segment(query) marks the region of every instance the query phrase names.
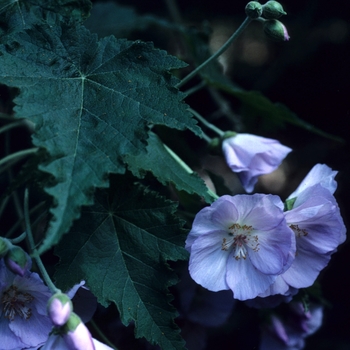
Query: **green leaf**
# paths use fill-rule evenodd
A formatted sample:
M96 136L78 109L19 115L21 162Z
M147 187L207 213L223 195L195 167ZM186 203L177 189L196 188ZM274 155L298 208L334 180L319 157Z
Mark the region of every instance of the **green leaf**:
M179 191L183 190L191 194L196 194L204 198L207 203L211 203L215 200L210 194L207 187L202 179L195 173L185 165L181 166L181 160L177 161L167 150L162 142L157 135L151 132L149 134L147 150L147 154L134 157L126 156L126 161L134 175L138 177L142 177L141 170L151 171L153 174L162 184L167 185L168 182L172 182Z
M150 126L158 124L181 130L188 128L199 135L200 131L183 101L184 94L173 87L179 81L168 72L172 69L184 67L184 63L160 50L154 49L152 43L134 42L107 37L99 40L83 26L71 26L57 21L55 26L47 25L37 26L15 35L12 41L0 46L0 82L20 89L20 94L15 100L16 105L15 110L18 117L31 119L36 126L33 142L36 146L46 149L51 158L47 163L41 165L40 169L53 175L58 183L54 187L46 188L46 192L54 197L56 206L50 210L54 216L43 244L39 249L39 254L57 243L63 234L68 231L73 221L79 217L81 205L91 205L93 192L96 187L108 187L108 173L121 173L125 172L124 155L134 156L145 152L147 133Z
M76 21L82 21L88 17L91 7L91 2L88 0L0 0L0 27L3 35L8 35L29 28L34 24L44 21L48 23L55 20L55 12L69 19Z
M144 337L152 343L158 343L162 349L183 349L184 343L173 320L177 315L175 310L169 303L171 297L167 288L177 282L176 274L168 267L166 260L188 259L188 255L183 247L185 238L182 223L173 215L176 209L174 204L148 191L144 193L141 188L123 181L123 176L118 176L117 181L117 191L109 199L105 191L98 191L94 206L84 209L80 220L75 223L68 235L65 235L55 249L56 254L61 258L55 276L57 284L64 290L83 279L102 305L106 306L111 303L115 303L119 311L122 321L126 326L131 320L135 321L136 337Z

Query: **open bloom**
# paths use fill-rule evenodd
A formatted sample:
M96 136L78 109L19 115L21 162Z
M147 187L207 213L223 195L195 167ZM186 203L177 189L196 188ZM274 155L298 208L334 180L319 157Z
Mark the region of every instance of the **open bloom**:
M47 340L52 324L46 313L46 304L51 294L40 278L36 273L26 272L23 277L13 273L5 267L3 260L0 260L0 318L1 350L14 350L40 346Z
M222 196L209 207L204 208L197 214L190 232L186 241L186 248L190 253L189 271L191 276L197 283L210 290L215 291L231 289L235 298L241 300L252 299L269 288L279 274L283 273L292 263L295 253L295 237L292 230L286 224L282 209L282 203L278 196L258 194L250 195Z
M282 161L291 150L276 140L271 139L249 134L242 133L226 139L223 141L222 148L228 165L233 172L237 173L241 181L244 188L248 193L252 192L257 181L258 176L270 173L278 168Z
M296 238L296 256L290 268L278 278L272 288L274 291L272 294L285 292L285 287L304 288L311 286L314 282L323 268L327 266L332 254L336 251L338 245L344 242L346 238L346 229L341 216L339 208L333 194L336 188L337 184L334 178L337 173L325 165L317 164L310 172L302 182L295 192L288 197L287 201L292 201L289 206L289 210L285 212L285 217L288 225L294 231Z

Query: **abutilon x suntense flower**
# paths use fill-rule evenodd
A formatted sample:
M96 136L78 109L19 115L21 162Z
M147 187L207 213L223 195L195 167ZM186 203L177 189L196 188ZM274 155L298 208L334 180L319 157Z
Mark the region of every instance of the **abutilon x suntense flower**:
M5 265L2 259L0 262L0 318L1 350L16 350L40 346L47 340L52 324L46 313L46 304L51 295L50 291L37 274L32 272L26 271L23 276L12 273Z
M260 175L271 173L276 170L283 160L291 150L290 148L283 145L277 140L262 137L250 134L239 133L234 136L224 139L222 145L223 152L227 163L231 170L237 174L245 190L249 193L253 191L254 187L257 182Z
M337 172L325 165L317 164L313 168L294 192L287 199L288 209L285 213L286 221L288 225L294 232L296 239L296 256L290 268L277 279L271 290L271 294L281 293L285 293L286 288L305 288L310 286L314 283L320 272L328 263L332 255L340 244L344 242L346 238L346 229L341 216L339 208L333 194L336 190L337 184L334 178Z
M295 254L295 236L292 230L287 226L282 209L283 205L279 197L272 195L255 194L251 195L222 196L209 207L202 209L196 216L191 230L186 241L186 248L190 253L189 271L192 278L199 284L211 291L232 289L234 298L241 300L251 299L268 289L278 276L287 270L293 261Z

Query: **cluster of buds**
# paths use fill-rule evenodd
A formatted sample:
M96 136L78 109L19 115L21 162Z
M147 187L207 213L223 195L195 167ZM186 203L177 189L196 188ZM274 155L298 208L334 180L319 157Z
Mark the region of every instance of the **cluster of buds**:
M245 10L246 13L249 18L263 22L263 28L266 35L271 39L275 41L288 41L290 37L289 36L286 28L283 23L278 20L281 16L286 14L282 6L279 2L272 0L263 5L256 1L252 1L247 4Z
M31 269L31 260L27 253L20 247L12 244L7 238L0 237L0 259L3 258L6 266L11 272L20 276L23 277L27 271Z

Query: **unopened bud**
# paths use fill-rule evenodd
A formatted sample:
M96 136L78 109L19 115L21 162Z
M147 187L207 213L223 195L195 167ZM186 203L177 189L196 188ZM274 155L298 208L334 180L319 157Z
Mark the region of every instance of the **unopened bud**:
M252 1L248 3L245 8L245 12L248 17L252 19L255 19L261 16L262 14L263 8L261 4L259 2L255 1Z
M60 293L55 293L49 300L47 306L48 315L55 326L63 326L68 320L73 310L73 306L70 298L66 294Z
M66 324L62 327L63 333L63 338L69 350L95 350L95 348L92 337L89 331L85 325L81 320L78 315L72 312Z
M0 237L0 259L4 257L5 257L9 250L11 246L11 244L6 238Z
M275 1L268 1L267 3L262 6L262 15L267 19L277 19L281 17L282 15L286 15L287 14L284 10L282 6L279 2Z
M29 270L31 266L31 260L29 256L24 251L21 247L17 246L12 246L9 250L5 257L4 261L7 268L12 272L23 277L27 270Z
M271 39L275 41L288 41L290 38L286 28L280 21L272 19L274 20L266 20L263 27L265 34Z

